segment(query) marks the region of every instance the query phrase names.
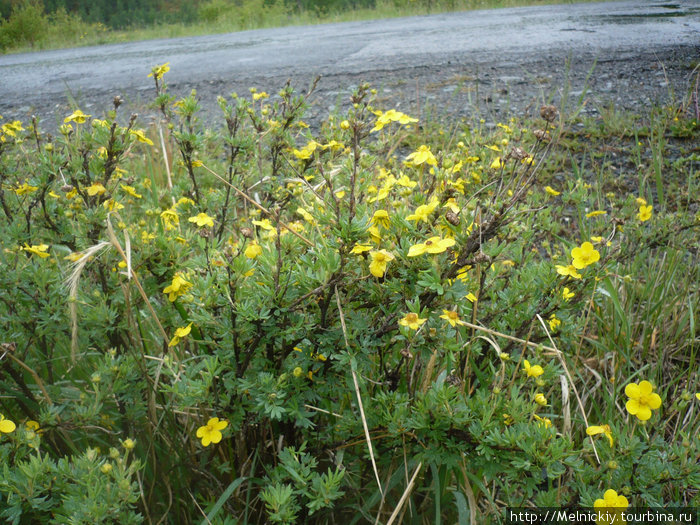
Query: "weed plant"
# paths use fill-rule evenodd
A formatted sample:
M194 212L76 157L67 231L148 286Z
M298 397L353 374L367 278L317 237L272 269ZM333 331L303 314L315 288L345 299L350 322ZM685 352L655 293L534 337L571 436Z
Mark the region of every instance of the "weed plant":
M700 386L698 382L698 117L686 106L656 109L641 118L649 128L624 127L627 140L612 135L616 122L571 120L548 105L536 117L515 117L492 128L482 122L421 122L395 110L378 110L370 86L359 86L346 112L333 114L313 129L303 120L309 92L298 94L288 85L273 95L258 90L219 98L221 125L199 120L197 93L176 100L168 91L167 64L153 68L160 122L141 130L135 116L118 125L119 98L100 119L75 109L54 138L30 122L4 122L0 139L0 319L3 327L0 350L0 517L10 523L501 523L507 507L697 507L700 503Z

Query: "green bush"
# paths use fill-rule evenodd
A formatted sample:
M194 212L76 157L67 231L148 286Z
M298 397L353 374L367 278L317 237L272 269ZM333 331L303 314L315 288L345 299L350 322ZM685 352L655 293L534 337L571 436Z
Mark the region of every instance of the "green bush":
M175 101L166 89L167 64L152 69L163 123L148 131L117 123L118 102L102 119L74 111L55 139L19 122L5 122L0 143L1 319L4 331L0 362L0 453L4 461L2 516L17 523L72 517L72 523L202 523L303 523L400 521L499 523L507 506L593 506L597 499L640 506L697 506L699 500L697 334L694 321L699 291L691 239L699 223L687 196L697 189L697 172L666 180L666 205L655 204L647 183L612 194L609 178L573 170L569 152L577 138L552 106L527 123L514 119L491 128L478 121L445 128L438 122L419 122L396 110L378 111L369 86L359 86L348 109L311 127L303 121L308 99L287 86L274 95L259 91L219 99L224 126L212 129L200 122L197 93ZM665 271L679 277L659 286Z
M28 45L33 48L42 41L49 25L48 19L44 12L43 4L39 1L35 0L25 0L21 3L13 6L11 14L7 20L3 20L0 26L0 49L5 49Z

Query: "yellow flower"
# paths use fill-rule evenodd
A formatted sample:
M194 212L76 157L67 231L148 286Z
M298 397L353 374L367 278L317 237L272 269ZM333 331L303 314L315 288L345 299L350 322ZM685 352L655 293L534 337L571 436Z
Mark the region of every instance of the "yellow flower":
M456 311L452 311L443 309L443 315L440 316L440 318L447 320L449 324L453 327L458 324L463 326L464 322L460 318L458 313Z
M1 128L3 132L9 136L14 137L16 136L16 133L24 130L21 121L17 120L10 123L3 124ZM4 142L4 136L2 141Z
M124 206L118 202L113 199L108 199L102 203L104 208L110 211L117 211L124 208Z
M38 187L27 185L29 184L25 183L18 187L19 188L11 189L19 196L32 193L37 190L38 190Z
M456 214L460 212L461 210L460 206L458 205L457 204L455 198L449 198L442 207L447 208L451 211Z
M262 248L256 241L252 241L246 248L244 252L245 256L250 259L254 259L258 257L258 256L262 254Z
M526 373L528 377L537 377L543 374L544 372L543 368L539 365L531 366L528 360L524 360L523 364L525 365L523 369Z
M263 92L257 92L252 94L253 101L257 101L261 99L264 99L269 98L269 94L267 92L261 91Z
M639 197L635 199L635 201L640 207L643 206L647 205L647 201L642 197Z
M109 474L112 470L113 468L111 464L111 463L106 462L108 463L104 463L100 468L100 471L104 474Z
M549 319L548 322L551 331L553 332L557 331L558 328L561 324L561 320L558 319L555 314L552 314Z
M594 503L594 508L603 510L607 509L622 508L622 509L627 508L629 504L627 499L622 495L618 495L616 491L611 489L606 490L602 499L596 499ZM620 521L616 520L614 521L620 524ZM597 519L598 524L602 522Z
M555 190L550 186L546 186L545 189L546 193L550 194L548 195L556 196L560 195L561 192Z
M441 253L445 251L456 243L455 239L449 238L441 239L440 237L434 236L425 241L425 243L421 243L411 246L408 253L408 257L415 257L426 253L433 254Z
M640 421L646 421L650 419L653 409L657 409L661 406L662 401L659 395L653 392L653 386L649 381L643 380L639 384L633 383L626 385L625 390L625 394L630 398L626 403L626 408L629 413L636 416Z
M106 191L105 187L100 183L96 182L87 188L87 192L89 196L93 196L100 195L104 194Z
M378 228L376 226L372 226L368 228L368 232L372 241L373 242L377 244L381 243L381 235Z
M371 274L377 277L383 277L384 273L385 273L387 264L395 258L391 253L385 250L380 250L378 251L371 251L369 255L371 259L371 262L369 266Z
M428 204L418 206L413 214L406 217L407 220L414 221L412 220L428 222L428 218L438 206L439 202L437 198L433 198Z
M371 220L372 224L376 226L381 226L385 228L389 228L390 223L389 222L389 215L386 210L380 209L375 212Z
M354 254L358 254L358 255L372 250L372 246L371 245L363 244L356 244L349 253Z
M25 422L25 428L30 431L37 432L37 434L40 430L40 426L38 422L33 420L29 420Z
M227 420L220 420L216 417L209 419L206 425L199 427L196 433L196 436L201 439L203 446L208 446L212 443L219 443L222 438L221 430L225 429L228 425Z
M368 199L368 202L372 203L378 201L386 199L388 197L391 187L389 186L385 186L381 188L375 196Z
M374 112L378 117L375 126L370 130L373 132L380 130L389 123L394 122L398 122L403 125L417 122L419 121L393 109L391 109L386 112L378 111Z
M538 421L538 426L540 426L544 425L545 428L549 428L553 425L550 419L545 417L544 418L537 415L538 414L533 414L534 418Z
M325 149L329 149L332 151L336 151L341 149L345 147L344 144L339 142L335 140L330 140L328 143L321 145L322 149L327 150Z
M592 436L600 434L604 434L608 438L611 449L614 443L610 426L606 424L605 425L595 426L597 425L587 427L586 430L587 435Z
M128 438L122 442L122 446L127 450L131 450L135 448L135 441L130 438Z
M497 157L490 165L491 170L492 169L500 169L505 166L505 165L501 158Z
M543 406L547 406L547 400L545 396L541 393L536 393L534 397L534 400L538 405Z
M470 292L464 297L468 300L472 303L473 303L477 301L477 297L472 293Z
M700 400L700 393L696 393L695 395L698 400Z
M185 327L178 327L175 332L175 334L171 340L168 345L170 347L174 347L179 343L181 339L185 338L191 331L192 323L190 323Z
M213 218L209 216L206 213L202 212L197 215L189 218L188 221L195 224L199 227L213 227L214 223Z
M293 148L292 152L297 159L302 160L309 160L313 152L305 148L300 149L302 150L294 149Z
M165 230L169 231L176 228L179 224L179 217L177 213L174 208L170 208L165 210L160 214Z
M49 246L45 244L35 245L29 246L26 242L21 249L27 252L31 253L40 257L41 258L46 258L51 255L47 252Z
M407 175L403 174L402 174L396 182L397 185L407 188L411 189L415 187L418 183L417 182L410 179Z
M79 109L77 109L70 115L64 119L64 123L72 122L76 122L77 124L81 124L85 122L91 115L85 114Z
M570 291L568 287L564 287L562 291L562 296L564 300L568 302L569 300L575 296L575 293Z
M303 208L302 207L298 207L296 211L296 213L302 216L307 223L314 224L315 220L313 216L307 211Z
M293 149L293 153L298 159L302 160L306 160L310 158L313 153L320 145L317 141L311 140L301 150Z
M419 318L418 314L412 312L407 314L399 321L399 325L407 327L416 330L424 323L428 320L424 318Z
M8 434L13 432L16 428L16 424L12 421L4 417L4 415L0 414L0 433L4 433Z
M421 145L417 150L407 156L405 160L406 163L410 163L416 166L423 164L427 164L433 166L437 166L437 161L431 151L429 147L425 145Z
M142 195L138 194L135 189L134 187L122 184L119 184L123 191L124 191L128 194L138 199L142 198Z
M263 219L259 221L258 220L254 220L253 219L252 224L259 226L265 230L267 231L271 231L275 230L275 228L271 223L269 219Z
M153 145L153 143L150 139L146 137L144 131L142 130L132 130L134 129L130 130L130 134L135 137L139 142L144 143L148 145Z
M193 205L196 203L191 199L186 197L182 197L177 201L176 206L189 205ZM144 182L148 181L150 184L150 179L144 179Z
M163 293L168 294L170 302L174 302L177 298L184 294L192 287L192 283L188 282L180 272L177 272L173 277L171 285L167 286L163 291Z
M606 215L607 213L607 211L601 210L595 210L597 211L593 211L586 214L586 218L590 218L598 216Z
M147 77L153 77L158 80L162 78L164 74L170 71L169 62L160 65L152 67L151 73Z
M642 222L646 221L650 219L652 214L652 209L653 209L652 205L644 205L640 206L639 211L637 215L638 220Z
M586 241L580 247L576 247L571 250L571 255L573 259L572 265L577 269L582 269L596 262L600 259L600 255L590 242Z
M302 368L297 366L298 367L295 367L293 371L293 375L298 378L302 376L303 374L303 370Z
M564 265L556 265L556 270L558 274L565 276L569 276L576 279L581 279L582 277L580 273L578 273L576 268L572 265L562 266Z

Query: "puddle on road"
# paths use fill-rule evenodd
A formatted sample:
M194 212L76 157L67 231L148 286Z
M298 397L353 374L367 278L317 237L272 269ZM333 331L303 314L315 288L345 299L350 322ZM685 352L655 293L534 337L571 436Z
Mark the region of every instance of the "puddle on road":
M700 13L700 8L692 8L680 10L682 8L677 4L664 4L660 5L650 5L649 8L655 8L672 9L675 11L669 12L651 12L635 14L615 14L599 15L591 17L603 23L624 24L630 24L657 19L662 22L665 19L680 18L695 15Z

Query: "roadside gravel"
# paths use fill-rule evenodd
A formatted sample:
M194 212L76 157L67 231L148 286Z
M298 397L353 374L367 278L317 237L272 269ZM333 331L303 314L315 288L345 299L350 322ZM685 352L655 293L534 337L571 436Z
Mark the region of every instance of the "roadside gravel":
M534 114L542 103L566 104L564 110L572 111L583 105L582 113L594 115L606 106L639 112L653 104L680 104L690 93L700 60L700 44L696 46L671 46L650 51L631 49L613 56L599 56L593 53L570 54L546 50L536 53L513 53L497 62L477 62L463 56L444 56L427 65L380 70L373 68L357 72L323 74L311 99L311 109L306 119L314 125L335 109L347 107L352 90L362 82L368 82L379 91L378 106L388 108L393 107L414 115L423 116L427 114L449 118L483 118L490 122L517 114ZM289 79L298 91L307 90L317 73L248 75L231 80L200 80L169 83L170 91L179 96L196 89L202 105L202 117L209 126L222 121L216 98L235 92L244 95L251 86L275 94ZM141 123L146 124L155 113L149 106L154 91L142 88L135 90L101 90L74 94L75 100L84 111L99 115L111 107L111 101L116 94L128 100L121 112L125 117L132 112L139 113ZM39 116L43 129L54 130L61 118L73 110L67 96L34 100L27 104L0 107L5 119L26 119L33 114Z

